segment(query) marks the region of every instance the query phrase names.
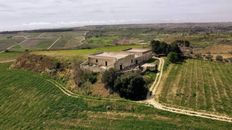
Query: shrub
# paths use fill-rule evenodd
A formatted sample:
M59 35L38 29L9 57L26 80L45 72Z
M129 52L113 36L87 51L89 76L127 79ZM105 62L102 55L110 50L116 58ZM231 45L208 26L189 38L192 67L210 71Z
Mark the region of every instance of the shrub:
M78 87L82 87L84 83L85 84L86 82L90 82L92 84L96 83L98 74L96 73L91 72L87 71L84 71L80 69L80 63L82 62L78 62L73 64L73 70L74 68L73 73L74 71L73 76L73 78L75 82Z
M11 52L7 49L3 51L6 53Z
M120 96L129 99L134 100L138 100L145 99L147 95L148 91L148 89L145 85L146 83L142 76L141 75L137 73L132 72L130 73L124 74L116 79L114 85L115 90L119 93Z
M170 52L167 57L168 61L170 61L172 63L176 63L180 61L180 56L175 52Z
M216 61L218 61L222 62L223 61L223 57L221 55L217 55L216 57Z
M175 43L181 46L190 47L190 42L186 40L177 40L172 43Z
M157 54L163 54L167 55L170 51L171 52L181 53L180 49L177 43L167 44L166 42L162 42L155 40L151 41L151 43L152 51Z
M102 81L105 85L106 88L107 86L107 88L112 90L115 91L114 87L114 83L117 78L119 75L116 71L115 69L108 69L110 70L106 70L103 74L102 77Z
M97 73L85 72L83 76L86 81L88 81L93 84L96 83L97 79Z

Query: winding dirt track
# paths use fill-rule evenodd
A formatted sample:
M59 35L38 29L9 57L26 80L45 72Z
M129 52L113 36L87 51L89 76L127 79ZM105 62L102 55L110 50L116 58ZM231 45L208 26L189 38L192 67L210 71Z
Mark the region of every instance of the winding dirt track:
M155 58L154 56L154 58L159 60L160 61L158 69L159 69L159 73L158 73L156 78L150 90L152 93L152 95L148 97L149 98L145 101L144 102L151 105L156 108L162 110L175 113L182 114L190 116L193 116L205 118L215 120L228 122L232 123L232 118L227 116L211 114L212 113L200 112L189 110L188 110L172 107L166 106L162 104L155 100L155 98L154 98L159 85L161 80L162 74L163 76L164 59L162 58Z
M15 59L11 59L13 60L8 60L0 61L0 64L13 62L17 60Z

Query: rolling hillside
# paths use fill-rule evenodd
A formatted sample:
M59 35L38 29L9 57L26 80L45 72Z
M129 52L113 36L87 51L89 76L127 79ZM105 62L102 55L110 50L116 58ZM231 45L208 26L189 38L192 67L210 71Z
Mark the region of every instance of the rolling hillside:
M231 128L232 124L193 117L184 116L160 111L148 106L127 101L116 101L96 99L89 97L84 97L74 98L64 95L55 85L47 80L52 78L23 70L8 70L9 64L0 64L0 105L1 103L0 112L1 112L0 125L0 129L163 129L167 128L174 129L223 129Z

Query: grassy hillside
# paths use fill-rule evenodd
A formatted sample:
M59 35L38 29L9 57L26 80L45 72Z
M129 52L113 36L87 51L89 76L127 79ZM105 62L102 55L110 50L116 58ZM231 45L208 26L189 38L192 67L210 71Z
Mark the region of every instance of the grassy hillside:
M93 99L88 97L73 98L65 95L51 83L47 81L49 77L22 70L8 70L9 64L0 64L0 105L1 103L0 110L1 115L0 122L0 128L3 129L56 129L168 129L227 129L232 127L232 124L228 123L220 122L199 118L184 116L160 111L144 105L126 101L114 101Z
M197 60L188 60L182 64L171 64L168 68L166 72L163 77L163 81L160 86L159 94L160 92L160 101L166 103L178 106L180 106L197 110L205 110L218 113L225 114L232 116L232 85L231 87L232 81L232 64L226 64L214 62L205 61Z

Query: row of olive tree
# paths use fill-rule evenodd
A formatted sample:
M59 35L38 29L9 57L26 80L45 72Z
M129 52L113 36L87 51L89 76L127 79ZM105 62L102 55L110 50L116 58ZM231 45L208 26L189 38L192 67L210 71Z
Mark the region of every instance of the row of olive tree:
M123 74L117 73L117 71L113 69L111 69L109 70L104 72L102 76L102 81L108 89L119 94L121 98L122 97L128 99L135 100L139 100L146 99L147 93L148 93L148 89L146 85L146 83L142 76L138 73L134 72L129 72L125 74Z

